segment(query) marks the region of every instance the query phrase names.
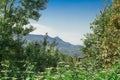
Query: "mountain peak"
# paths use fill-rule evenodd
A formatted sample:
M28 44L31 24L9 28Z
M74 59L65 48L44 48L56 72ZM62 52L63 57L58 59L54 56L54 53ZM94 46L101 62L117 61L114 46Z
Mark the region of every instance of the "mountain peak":
M58 41L64 41L62 39L57 36L53 38Z
M55 39L58 44L56 47L58 48L58 51L59 49L62 53L71 55L72 56L81 56L80 49L79 51L80 46L76 46L71 44L71 43L63 41L60 37L57 36L53 38L49 36L47 37L49 38L47 38L50 43L52 43ZM44 35L36 35L28 34L30 35L26 35L25 38L27 40L32 42L35 41L43 41L44 39Z
M55 37L53 38L55 39L61 39L57 36Z

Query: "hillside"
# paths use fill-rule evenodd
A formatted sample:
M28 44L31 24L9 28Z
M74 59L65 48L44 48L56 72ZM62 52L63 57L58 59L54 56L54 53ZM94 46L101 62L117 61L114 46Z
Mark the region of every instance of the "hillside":
M61 51L62 53L67 54L73 56L82 56L80 52L80 46L82 45L74 45L68 42L63 41L63 40L58 37L51 38L53 37L48 36L48 40L51 44L55 39L56 41L58 45L57 44L57 49ZM44 36L42 35L38 35L28 34L30 35L26 35L24 38L25 40L26 38L26 40L31 42L32 41L33 42L38 41L39 42L44 40Z

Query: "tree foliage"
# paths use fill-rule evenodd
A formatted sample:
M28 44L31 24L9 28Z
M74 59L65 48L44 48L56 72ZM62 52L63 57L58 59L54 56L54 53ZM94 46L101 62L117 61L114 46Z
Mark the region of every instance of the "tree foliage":
M119 0L113 0L113 3L112 4L108 6L107 4L105 8L102 12L101 10L101 14L97 16L93 23L91 24L91 28L93 32L93 33L88 34L87 33L86 38L84 42L85 45L83 46L82 50L85 55L90 57L95 60L96 65L100 64L98 65L102 67L108 66L107 67L114 63L115 60L119 59L120 55L119 48L120 50L120 33L119 35L120 31L119 27L120 21L119 22L120 12L120 6L119 2L120 2Z
M4 0L5 1L0 1L0 47L1 51L0 55L4 54L2 52L2 51L7 52L7 53L12 52L12 53L16 51L17 50L19 50L21 46L22 44L22 42L20 42L22 38L22 36L27 34L33 30L33 27L31 26L28 27L30 28L23 27L26 25L30 24L30 19L37 20L39 19L40 15L39 11L45 9L45 5L47 1L48 0L33 0L35 1L31 0ZM16 37L16 39L13 38ZM17 48L19 49L14 49ZM19 52L21 51L17 51Z
M6 69L15 71L17 68L20 69L19 67L20 67L18 63L14 62L15 61L23 61L24 63L24 48L23 46L24 42L21 38L30 32L34 30L33 26L30 25L30 20L38 20L40 16L40 11L45 9L45 5L47 1L48 0L1 0L0 3L0 77L1 75L3 76L2 70ZM6 68L5 69L4 64L8 63L8 68ZM29 27L24 27L27 25L29 25ZM14 66L15 64L16 66L16 67Z
M100 79L113 80L111 79L119 80L120 78L120 65L119 61L120 53L120 0L113 0L113 3L110 5L106 5L105 9L102 11L100 11L100 15L98 15L91 25L91 30L92 28L93 33L90 33L86 34L86 38L84 41L84 45L81 49L85 57L81 60L79 59L81 58L75 58L67 55L61 54L61 52L57 49L56 48L57 42L53 40L53 43L49 43L47 39L48 37L47 33L44 37L44 41L38 42L30 42L23 40L23 36L27 35L30 32L34 30L34 29L30 24L30 20L38 20L40 16L40 11L44 9L45 9L45 5L47 1L48 0L0 0L0 76L2 80L16 79L23 80L34 80L38 79L41 80L45 79L50 80L59 80L63 79L68 80L90 79L95 80L102 80Z

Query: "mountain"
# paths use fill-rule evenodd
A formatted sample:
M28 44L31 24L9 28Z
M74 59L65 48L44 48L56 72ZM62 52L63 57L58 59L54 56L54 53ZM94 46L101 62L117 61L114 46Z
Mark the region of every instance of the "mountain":
M80 47L82 46L78 45L74 45L68 42L63 41L63 40L58 37L51 38L53 37L48 36L48 38L47 38L50 44L51 43L52 43L55 39L58 44L57 47L58 50L65 54L66 54L73 56L77 56L75 57L79 56L82 56L80 51ZM28 41L33 41L31 42L38 41L43 41L44 39L44 35L37 35L29 34L25 36L24 39L26 39Z

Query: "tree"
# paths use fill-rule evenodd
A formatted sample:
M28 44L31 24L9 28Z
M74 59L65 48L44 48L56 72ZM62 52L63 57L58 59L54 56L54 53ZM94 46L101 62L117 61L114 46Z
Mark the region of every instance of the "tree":
M119 35L120 31L120 1L118 0L113 0L113 3L109 10L110 10L110 13L106 12L108 13L109 21L107 24L106 26L105 24L105 30L103 34L104 34L104 36L102 40L102 45L100 46L103 50L101 53L101 58L105 63L104 62L105 66L107 64L114 64L114 61L118 60L120 56L119 47L120 49L120 33Z
M100 14L96 16L95 20L91 23L90 28L93 32L94 33L88 33L86 36L85 34L86 38L84 41L84 45L81 49L83 54L84 54L85 57L86 55L87 62L89 58L89 61L92 60L94 61L95 66L97 66L101 67L101 64L102 63L98 62L98 58L101 53L102 50L103 49L99 47L101 46L103 41L102 40L104 36L105 38L105 35L103 34L105 31L105 27L108 23L109 22L109 18L108 13L110 12L108 8L107 6L103 11L99 11L102 12Z
M91 28L93 32L93 33L88 34L87 33L86 38L84 42L84 46L82 48L82 52L87 56L91 59L91 57L94 61L96 67L96 65L99 67L104 67L108 66L107 67L112 64L114 64L114 60L115 62L120 56L119 52L120 44L119 46L120 42L120 34L119 36L120 31L119 27L120 21L119 22L120 14L120 1L118 0L113 0L113 3L110 5L106 5L105 9L102 12L101 10L101 14L97 16L93 23L91 24Z
M44 10L45 9L45 5L47 1L48 0L0 0L0 69L2 69L1 66L2 61L6 59L14 59L16 54L20 54L21 55L23 51L22 45L23 45L22 37L29 33L30 32L34 30L33 26L30 25L30 21L31 19L33 20L37 20L35 21L39 20L40 14L40 10ZM29 25L29 27L24 27L27 25Z

